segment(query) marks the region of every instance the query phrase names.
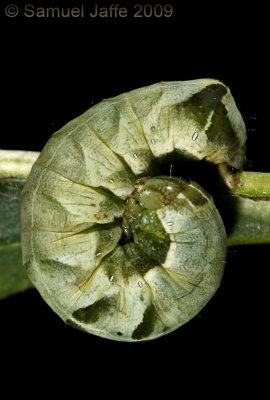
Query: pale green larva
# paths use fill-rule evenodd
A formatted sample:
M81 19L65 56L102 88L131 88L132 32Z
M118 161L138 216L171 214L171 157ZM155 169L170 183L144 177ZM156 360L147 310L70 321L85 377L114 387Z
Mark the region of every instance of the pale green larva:
M244 161L246 133L244 123L229 90L223 83L208 78L184 82L164 82L135 90L101 102L70 122L51 137L34 166L23 192L22 215L22 231L23 261L30 278L45 300L66 323L90 333L115 340L138 341L154 339L179 327L196 315L212 296L219 286L223 271L226 254L227 239L223 223L210 195L194 182L187 182L180 178L163 176L158 173L160 164L173 156L183 160L205 160L220 165L226 184L232 183L230 168L241 169Z

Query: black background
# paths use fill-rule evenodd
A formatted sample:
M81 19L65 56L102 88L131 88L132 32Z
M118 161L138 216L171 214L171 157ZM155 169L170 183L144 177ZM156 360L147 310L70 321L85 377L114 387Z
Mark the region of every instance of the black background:
M189 4L168 0L174 7L174 16L170 18L114 19L49 19L17 17L9 18L4 14L5 3L1 3L1 62L2 86L0 148L40 151L53 133L67 122L101 100L135 88L165 80L183 80L209 77L219 79L229 86L246 123L248 132L246 169L270 172L268 115L269 65L266 56L268 49L268 29L264 17L266 11L252 3L236 10L235 4L216 2L213 6L209 3ZM261 387L263 376L254 382L254 372L262 370L263 360L267 358L266 324L268 317L268 285L266 274L269 267L269 245L229 248L226 268L220 289L200 314L183 327L168 335L154 341L134 344L109 341L72 329L63 323L33 289L0 302L0 338L6 351L3 364L8 365L7 371L18 378L25 371L39 375L40 368L48 363L48 374L42 375L43 386L50 385L58 372L65 371L65 384L77 374L74 385L94 383L98 375L104 377L104 391L107 386L114 391L120 382L128 382L135 394L140 395L141 388L131 382L136 378L143 382L148 380L150 370L154 375L154 381L166 386L173 382L176 387L185 374L196 381L200 377L205 378L202 390L210 390L213 378L218 383L221 391L234 381L240 391L252 386ZM48 6L60 6L61 2L53 1ZM122 1L121 5L129 4L131 12L133 3ZM94 3L85 0L85 8ZM190 390L195 390L195 384L191 384ZM25 2L16 1L19 6ZM100 6L107 3L99 1ZM77 1L69 4L75 6Z

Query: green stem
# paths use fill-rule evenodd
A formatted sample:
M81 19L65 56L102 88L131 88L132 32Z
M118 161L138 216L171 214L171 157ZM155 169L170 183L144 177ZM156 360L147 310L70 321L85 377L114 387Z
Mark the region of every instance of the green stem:
M228 237L228 246L248 244L263 244L270 243L270 173L252 172L243 171L240 174L241 185L229 191L227 195L224 195L215 197L216 203L224 222Z
M33 164L36 160L40 153L36 152L15 150L0 150L0 180L7 179L19 179L26 180L31 170Z
M231 190L231 194L237 194L254 198L259 197L266 200L270 197L270 173L256 172L252 172L242 171L240 174L241 185Z

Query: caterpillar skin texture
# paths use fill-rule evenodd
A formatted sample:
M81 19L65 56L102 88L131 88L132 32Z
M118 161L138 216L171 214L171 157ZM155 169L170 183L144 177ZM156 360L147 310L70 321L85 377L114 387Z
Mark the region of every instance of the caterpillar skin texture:
M204 160L241 169L244 161L246 133L244 123L229 90L223 83L210 79L201 79L193 81L163 82L142 88L102 101L66 125L52 136L36 161L23 191L22 212L22 231L23 261L30 278L44 299L64 321L74 327L90 333L111 339L125 341L140 341L154 339L179 327L195 316L209 300L220 285L225 262L227 240L223 223L210 195L194 182L189 183L180 178L161 176L156 173L160 164L170 156L183 160Z

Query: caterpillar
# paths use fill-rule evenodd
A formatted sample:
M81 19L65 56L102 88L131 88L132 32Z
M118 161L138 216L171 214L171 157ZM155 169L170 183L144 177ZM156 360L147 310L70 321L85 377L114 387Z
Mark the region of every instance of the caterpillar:
M199 313L219 287L226 257L227 241L224 225L212 198L199 184L175 176L160 174L162 164L174 159L184 163L205 161L217 165L224 181L229 186L237 185L237 171L242 169L245 157L246 128L228 87L215 79L198 79L190 81L163 82L140 88L100 102L64 126L50 138L33 167L22 194L22 237L23 263L31 280L47 303L69 325L92 334L114 340L127 341L142 341L154 339L175 330Z

